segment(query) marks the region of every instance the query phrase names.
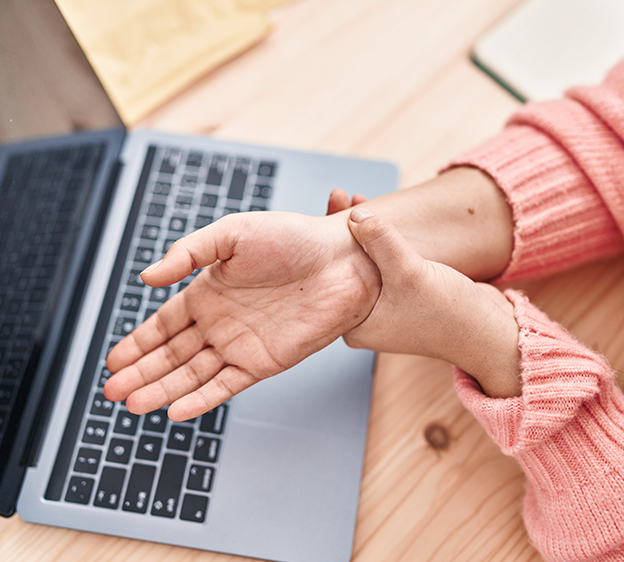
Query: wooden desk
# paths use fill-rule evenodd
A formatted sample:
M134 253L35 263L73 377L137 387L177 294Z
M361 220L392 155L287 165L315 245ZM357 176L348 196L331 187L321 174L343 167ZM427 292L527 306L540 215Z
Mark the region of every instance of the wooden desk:
M476 37L516 5L519 0L297 0L272 12L276 32L259 46L208 76L146 120L140 126L212 135L224 138L394 160L402 170L401 186L408 186L429 177L452 156L499 130L518 103L468 61L469 50ZM353 557L353 562L451 562L535 562L542 560L528 542L520 514L524 478L514 460L504 457L458 400L452 386L451 367L444 363L418 357L381 355L377 372ZM523 285L533 300L587 343L601 351L621 373L624 363L624 265L621 259L584 268L540 282ZM0 555L3 562L96 560L237 562L249 559L28 524L15 517L0 521Z

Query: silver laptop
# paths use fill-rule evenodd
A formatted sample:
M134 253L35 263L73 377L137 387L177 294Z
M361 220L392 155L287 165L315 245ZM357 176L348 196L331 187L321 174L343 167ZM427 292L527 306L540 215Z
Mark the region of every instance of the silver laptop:
M193 276L172 287L153 289L142 285L138 272L161 256L176 239L229 213L286 210L322 216L330 189L337 187L374 197L397 188L397 169L392 164L145 131L126 133L51 0L3 0L0 82L12 85L0 89L1 135L21 138L0 145L0 213L2 261L0 267L0 511L8 517L15 509L27 521L285 562L345 562L350 560L365 446L374 359L371 352L350 349L340 340L279 376L260 383L198 419L173 424L162 409L140 417L105 399L101 389L110 375L104 364L109 349L191 280ZM52 136L56 120L46 110L71 79L77 81L89 100L78 92L62 106L73 124L112 124L113 128ZM34 31L43 22L51 39L38 54L22 26L11 25L11 18L30 17ZM53 90L40 71L42 62L55 53L53 78L61 85ZM72 67L64 70L63 53L71 53Z

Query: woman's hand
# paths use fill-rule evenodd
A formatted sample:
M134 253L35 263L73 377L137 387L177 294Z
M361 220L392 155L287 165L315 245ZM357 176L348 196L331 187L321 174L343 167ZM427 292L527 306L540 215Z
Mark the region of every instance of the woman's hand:
M377 266L381 276L381 292L369 316L360 324L345 334L344 338L349 346L398 353L418 354L444 359L456 365L477 379L486 394L495 397L506 397L520 394L518 338L518 327L514 317L513 307L499 291L489 284L475 283L459 272L442 264L426 260L414 251L391 224L362 207L350 211L349 227L354 236Z
M172 403L168 416L177 421L198 416L259 381L283 371L324 347L361 322L369 313L380 292L378 270L348 231L346 212L326 217L310 217L287 213L256 212L230 215L176 242L162 260L142 273L143 280L150 286L163 286L182 280L194 270L205 267L188 287L167 301L160 309L112 349L106 365L114 373L104 388L106 398L116 401L125 400L130 412L142 414Z

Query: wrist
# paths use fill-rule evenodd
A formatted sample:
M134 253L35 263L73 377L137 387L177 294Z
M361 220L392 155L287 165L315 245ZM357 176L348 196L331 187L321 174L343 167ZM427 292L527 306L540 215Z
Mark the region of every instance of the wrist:
M334 261L342 272L342 276L352 279L358 279L360 288L351 294L352 315L346 332L363 322L369 315L378 299L381 291L381 276L376 265L352 235L348 227L348 222L351 209L347 209L329 216L321 217L320 220L325 221L325 230L328 236L327 247L332 249Z
M433 179L416 186L398 191L362 204L363 207L391 222L417 253L426 259L449 265L474 280L488 280L498 277L506 268L510 259L513 245L513 223L511 211L504 194L487 174L476 168L458 167L447 170Z
M477 380L484 394L493 398L507 398L521 395L522 387L520 372L519 329L515 316L514 306L499 290L489 284L479 283L475 286L481 293L480 316L474 319L475 328L466 339L473 353L466 349L453 363Z

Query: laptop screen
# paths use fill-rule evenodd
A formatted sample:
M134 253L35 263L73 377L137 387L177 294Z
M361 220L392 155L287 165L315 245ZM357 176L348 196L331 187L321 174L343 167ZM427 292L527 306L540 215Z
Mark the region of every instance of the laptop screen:
M86 130L119 127L122 123L105 92L56 6L53 0L0 0L0 118L0 143Z

